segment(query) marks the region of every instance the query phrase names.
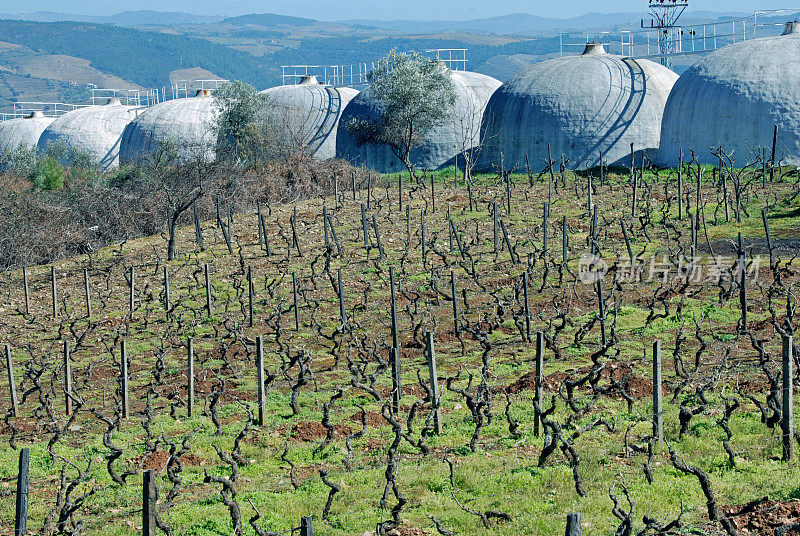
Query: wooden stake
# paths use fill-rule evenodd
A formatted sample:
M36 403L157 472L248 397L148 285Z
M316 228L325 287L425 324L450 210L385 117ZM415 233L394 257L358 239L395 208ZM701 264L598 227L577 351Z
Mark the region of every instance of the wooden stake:
M330 246L329 239L328 226L327 207L323 204L323 219L324 239L324 243L326 251L326 255L330 253Z
M390 283L390 306L391 324L392 346L399 350L400 346L399 339L399 329L397 317L394 272L394 268L390 267L389 273Z
M457 338L460 334L459 318L458 305L458 298L456 288L454 272L451 270L450 274L451 292L453 300L452 305L453 310L454 326L454 332Z
M776 154L778 133L778 126L777 123L774 127L772 144L771 159L770 182L774 182L774 178L776 158Z
M142 502L143 508L142 512L143 518L143 536L155 536L155 517L156 501L152 469L143 471L143 491Z
M12 414L15 418L19 416L18 405L18 400L12 358L10 345L6 344L5 346L6 362L7 372L9 384L9 388L12 406Z
M129 419L129 412L128 379L129 375L128 370L127 347L125 339L121 340L121 360L120 381L122 404L122 419Z
M783 340L782 403L783 455L783 461L790 461L793 456L793 444L794 440L793 427L793 337L784 335Z
M510 215L511 213L511 183L510 174L506 173L505 177L506 183L506 190L507 210L507 214Z
M70 348L68 340L63 340L63 354L64 376L65 404L65 411L67 416L72 416L72 378L71 369Z
M263 247L264 237L263 228L261 224L262 220L261 204L259 200L257 203L257 222L258 240L259 248Z
M503 220L500 220L500 226L503 234L504 240L511 258L512 264L516 265L518 263L511 245L509 236Z
M433 335L431 332L426 332L426 352L428 360L430 385L432 398L431 405L433 413L434 434L441 435L443 431L441 413L441 398L438 380L438 374Z
M187 416L192 418L194 411L195 388L194 385L194 352L193 339L190 337L187 342Z
M170 285L168 267L165 265L163 269L164 281L164 288L165 298L164 302L166 311L169 311L171 308L170 289Z
M254 284L252 274L252 267L248 266L247 278L248 284L248 293L249 323L249 327L253 327L254 323Z
M406 229L407 233L406 250L410 250L411 234L410 222L411 216L411 209L410 204L406 204Z
M89 278L88 269L84 267L84 285L85 295L86 317L90 319L92 314L91 301L90 289L89 282Z
M30 315L30 304L29 285L27 267L23 266L23 279L24 289L25 307L25 311L26 315Z
M313 536L312 517L306 516L301 518L300 536Z
M372 215L372 222L375 234L376 241L381 258L385 257L385 253L380 239L380 235L379 230L374 212Z
M773 247L772 244L769 223L767 213L767 209L765 206L762 210L762 219L765 231L766 240L769 253L770 257L770 266L772 266L774 261Z
M129 307L129 312L133 313L135 306L135 270L134 266L131 266L129 275L130 279Z
M635 177L635 158L634 143L630 143L631 152L630 175L630 183L634 185Z
M392 378L393 382L392 397L392 408L393 414L398 415L400 403L402 396L400 374L399 352L397 348L391 346L390 351L390 358Z
M344 333L347 329L347 322L345 305L343 288L342 275L342 271L340 267L337 272L338 282L338 291L339 305L340 315L341 329Z
M572 513L567 515L567 523L566 527L565 536L581 536L581 517L580 513Z
M342 255L342 251L335 228L333 224L333 220L329 214L327 218L328 222L328 227L330 231L334 244L337 250L337 254L341 259Z
M620 222L626 246L631 264L632 272L633 273L633 269L635 266L635 260L632 248L628 237L627 230L624 220L620 218Z
M210 264L206 263L204 265L205 291L206 289L206 309L208 316L211 316L212 306L212 297L210 280L209 265Z
M399 173L398 178L398 194L399 210L402 211L403 207L403 186L402 173Z
M20 452L19 456L16 498L16 506L14 532L14 536L26 536L27 532L27 520L29 500L29 448L23 448Z
M421 209L421 243L423 262L423 266L427 266L427 256L426 233L425 209Z
M51 266L51 283L52 305L52 314L54 319L58 318L57 294L57 286L56 273L55 266Z
M257 336L256 341L256 361L258 388L258 426L264 426L266 413L266 402L264 370L264 361L263 340L262 336Z
M493 223L494 253L498 253L499 249L499 228L498 221L499 219L497 202L493 200Z
M369 252L369 243L368 230L365 207L363 203L361 203L362 230L365 251Z
M540 330L536 335L535 375L535 399L541 408L543 403L544 381L544 334ZM534 435L539 438L541 426L541 414L536 410L534 422Z
M296 331L299 331L300 325L299 318L298 295L298 290L296 277L296 273L292 272L293 298L293 303L295 322Z
M739 283L740 289L741 329L746 332L748 326L747 295L746 280L747 282L747 273L746 258L742 246L741 234L739 234L738 241L738 246L739 250L738 255L738 266L740 279Z
M656 340L653 345L653 437L659 444L664 440L663 427L663 409L662 372L661 349L661 340Z
M528 274L526 270L523 274L523 289L524 303L525 325L525 329L524 342L531 342L531 332L530 311L529 307L528 282Z
M193 203L193 212L195 229L196 239L196 243L199 249L202 251L204 250L204 246L201 225L196 200Z
M431 176L431 191L432 209L432 213L435 214L436 212L436 208L435 187L435 179L433 173Z
M548 230L549 208L549 204L544 202L543 209L543 221L542 225L543 233L543 252L542 257L545 258L547 254L548 250Z

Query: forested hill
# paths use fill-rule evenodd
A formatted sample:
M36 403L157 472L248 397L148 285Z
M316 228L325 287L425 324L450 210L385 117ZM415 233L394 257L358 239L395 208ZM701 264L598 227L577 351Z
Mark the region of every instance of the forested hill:
M242 80L259 87L268 87L277 81L277 71L269 68L265 60L247 53L202 39L152 32L101 24L68 22L45 23L9 20L0 20L0 41L22 45L43 54L60 54L87 59L97 69L145 87L160 87L169 83L169 72L184 67L202 67L225 78Z

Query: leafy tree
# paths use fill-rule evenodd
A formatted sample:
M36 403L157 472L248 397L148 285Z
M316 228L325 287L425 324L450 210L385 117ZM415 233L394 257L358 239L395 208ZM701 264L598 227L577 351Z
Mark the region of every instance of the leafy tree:
M427 59L418 54L407 54L392 50L368 76L371 86L365 91L378 102L377 114L373 117L352 119L345 126L359 144L385 144L405 166L412 177L416 178L411 151L422 144L426 137L432 130L448 121L452 117L456 98L454 87L445 67L441 62Z
M229 157L236 159L253 160L259 152L257 149L263 139L259 134L267 129L267 111L269 100L267 95L259 93L252 85L239 81L226 83L214 92L214 98L219 114L216 125L218 144L218 157L224 158Z

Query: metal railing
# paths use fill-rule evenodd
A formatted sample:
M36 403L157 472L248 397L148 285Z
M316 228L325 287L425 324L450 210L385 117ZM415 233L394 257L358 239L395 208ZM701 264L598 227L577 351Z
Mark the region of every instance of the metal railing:
M644 28L640 30L603 31L559 34L561 57L571 50L578 52L591 40L600 37L608 52L638 59L656 59L664 56L660 51L659 32L668 31L667 41L674 52L665 55L671 57L704 54L734 43L768 36L779 35L783 29L786 21L776 22L769 20L779 16L794 16L800 9L780 9L778 10L760 10L747 17L692 25L685 25L665 30Z
M314 76L320 84L332 86L362 86L368 84L368 73L377 67L378 61L357 63L338 65L290 65L282 66L282 73L281 80L283 85L289 85L298 84L303 78ZM421 52L423 56L441 61L451 70L466 70L468 49L432 49Z
M208 91L212 92L217 90L222 85L230 81L226 79L199 79L195 80L179 80L172 83L171 87L172 99L185 98L192 96L198 91ZM162 95L166 101L165 91Z

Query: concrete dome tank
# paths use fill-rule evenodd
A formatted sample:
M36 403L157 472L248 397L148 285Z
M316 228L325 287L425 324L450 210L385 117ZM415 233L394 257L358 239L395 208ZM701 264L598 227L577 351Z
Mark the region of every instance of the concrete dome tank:
M601 151L604 164L630 164L630 143L639 152L645 149L651 158L655 158L659 143L662 116L667 99L678 75L667 68L648 60L639 60L608 54L601 44L589 43L582 55L552 59L533 65L507 81L492 97L486 109L482 134L484 149L478 168L485 169L499 166L502 158L504 167L523 169L527 158L534 171L546 165L549 144L553 160L559 160L563 154L569 159L567 166L572 169L584 169L599 165Z
M480 136L480 125L484 110L492 94L501 86L501 82L491 77L473 72L448 70L456 95L456 100L453 118L435 129L426 137L425 142L411 153L411 159L418 168L433 170L452 165L456 156L461 154L462 150L471 148L479 144ZM337 157L346 159L355 165L364 165L381 173L402 171L406 169L387 146L371 144L359 145L345 128L340 128L337 135L336 150ZM380 115L380 106L367 88L352 100L343 113L340 124L344 127L352 119L377 119Z
M299 84L279 86L261 92L269 97L270 115L277 131L276 135L278 142L305 147L315 158L321 160L335 158L337 132L344 109L359 92L355 89L347 87L331 87L320 84L314 76L305 76Z
M92 155L102 171L118 167L121 136L126 126L135 118L140 108L122 105L118 99L110 99L107 104L76 109L61 116L51 123L43 132L38 142L39 151L44 151L51 142L63 142L72 149L86 151Z
M727 154L731 154L735 165L742 167L753 160L753 152L766 147L768 159L771 152L774 126L778 124L778 140L776 158L793 165L800 165L800 24L793 22L787 24L783 35L745 41L727 46L709 54L684 73L677 82L667 103L662 129L659 163L664 166L676 166L682 149L687 157L692 149L701 164L716 164L720 161L710 152L713 147L722 147Z
M122 137L122 146L120 156L123 163L136 161L151 155L167 142L173 145L180 157L185 161L200 157L210 160L215 158L217 142L215 123L219 113L212 94L207 90L199 90L194 97L176 99L162 102L147 109L128 125Z
M39 140L43 132L55 119L50 117L45 117L41 111L36 111L26 117L13 119L0 122L0 154L13 151L21 147L28 149L36 148Z

